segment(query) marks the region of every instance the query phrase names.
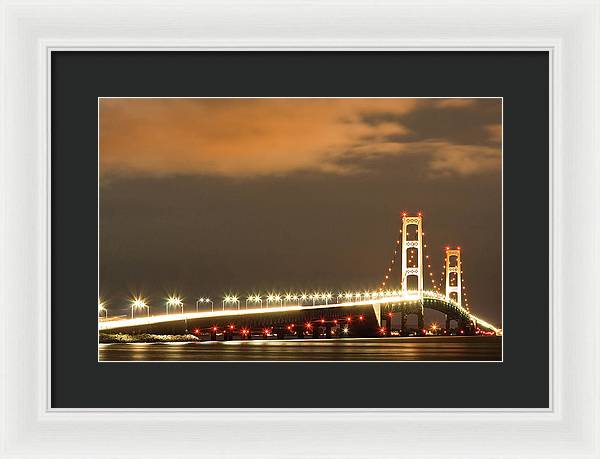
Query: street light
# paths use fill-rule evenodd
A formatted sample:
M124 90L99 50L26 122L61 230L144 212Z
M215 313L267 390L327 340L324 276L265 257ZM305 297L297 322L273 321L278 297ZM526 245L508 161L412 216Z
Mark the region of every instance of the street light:
M181 309L181 314L183 314L184 304L181 298L180 297L171 295L167 299L166 304L165 302L166 312L167 316L169 313L169 308L174 307L180 307Z
M205 304L203 303L209 304L210 302L211 306L211 311L214 312L214 305L213 301L209 298L198 298L196 301L196 312L199 312L199 305L200 303Z
M260 305L261 309L263 308L263 303L262 296L259 294L255 294L252 300L252 302L256 305Z
M134 316L134 311L138 309L147 309L147 314L149 318L149 307L146 302L147 301L143 298L138 296L130 300L131 308L131 317L133 320Z
M260 305L262 309L262 299L260 295L256 295L252 294L246 298L246 310L248 307L248 303L252 304L256 306L256 305L260 304Z
M226 295L223 300L223 310L225 310L225 305L228 304L228 305L231 304L235 305L237 304L239 310L240 308L240 302L237 296L233 295Z
M98 304L98 314L100 318L103 313L106 320L108 317L107 313L108 315L107 309L105 306L105 302L99 299Z

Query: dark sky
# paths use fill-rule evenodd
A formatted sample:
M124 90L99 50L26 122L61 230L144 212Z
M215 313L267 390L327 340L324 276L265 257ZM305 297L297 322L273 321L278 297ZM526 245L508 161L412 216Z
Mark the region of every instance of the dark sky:
M463 250L464 279L472 312L499 326L501 318L501 99L100 99L100 293L111 314L126 314L130 295L141 294L149 300L153 313L164 311L164 297L175 291L184 296L190 311L196 296L211 296L217 305L225 292L246 295L251 292L317 290L341 291L377 288L392 257L403 209L410 213L423 212L425 237L436 279L440 278L445 245L460 245ZM392 286L399 288L400 272L394 272ZM425 320L440 320L433 312Z

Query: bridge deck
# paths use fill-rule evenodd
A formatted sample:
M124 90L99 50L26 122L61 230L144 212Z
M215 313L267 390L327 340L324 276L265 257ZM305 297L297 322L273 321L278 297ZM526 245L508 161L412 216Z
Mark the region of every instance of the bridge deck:
M284 306L244 309L237 309L162 315L129 319L99 321L99 331L116 331L134 329L140 327L161 325L168 326L183 322L205 326L210 322L222 322L227 320L246 321L258 322L264 319L271 318L275 315L280 315L284 318L297 318L315 312L343 313L361 309L371 306L375 312L377 306L386 305L397 305L401 307L415 305L428 304L427 300L442 304L456 313L475 321L481 327L499 333L499 329L471 314L452 301L448 301L445 297L434 292L424 292L423 296L416 293L393 296L357 301L316 305L312 306L288 305Z

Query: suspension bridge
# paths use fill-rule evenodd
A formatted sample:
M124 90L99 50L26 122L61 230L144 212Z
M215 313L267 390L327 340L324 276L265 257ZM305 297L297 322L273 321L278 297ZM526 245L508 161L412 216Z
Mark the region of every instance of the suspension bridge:
M451 329L462 335L487 334L500 334L502 330L471 313L465 289L461 247L446 247L441 280L437 282L431 269L431 264L425 250L422 213L412 216L402 213L402 225L391 261L378 288L372 291L333 293L290 293L283 295L273 293L265 296L253 294L246 297L244 303L235 295L224 296L220 309L209 298L199 298L196 303L196 312L184 312L182 299L170 296L165 305L165 314L150 316L149 308L142 297L134 298L131 303L131 318L109 318L105 307L99 301L99 331L103 333L156 334L193 334L215 340L221 335L223 340L250 339L255 335L276 336L281 339L291 335L297 338L388 336L392 335L392 317L400 317L400 334L408 334L407 319L414 314L417 319L417 334L425 334L424 311L429 308L445 315L445 328L439 327L446 333ZM397 264L401 265L400 289L390 289L392 272ZM211 311L199 311L199 304L211 304ZM426 272L432 289L424 289ZM170 308L180 308L180 313L170 313Z

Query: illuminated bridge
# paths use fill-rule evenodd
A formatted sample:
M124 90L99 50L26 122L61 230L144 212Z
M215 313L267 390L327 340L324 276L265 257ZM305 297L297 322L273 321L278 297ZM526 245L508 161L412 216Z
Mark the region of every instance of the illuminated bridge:
M224 298L221 310L202 311L183 313L183 303L179 298L170 297L165 306L165 315L150 316L148 307L140 297L131 302L132 319L105 319L99 321L99 331L105 333L193 334L207 336L214 340L221 335L225 341L237 336L241 339L250 339L255 335L284 337L292 335L298 338L344 336L390 336L392 332L392 317L400 315L400 334L407 334L407 316L416 314L419 334L425 334L424 309L436 310L446 316L445 328L439 327L445 334L454 329L457 334L470 335L480 333L501 334L501 330L471 313L467 301L463 307L465 295L460 247L454 248L446 247L443 274L445 278L445 293L441 292L441 281L437 285L432 272L428 271L432 290L424 290L424 268L432 268L423 249L427 247L423 242L422 215L410 216L403 214L402 226L393 257L379 288L375 291L341 293L335 296L330 293L271 295L264 297L257 294L248 296L243 307L237 296L229 295ZM402 265L401 288L397 290L385 289L399 256ZM148 316L134 317L134 310L147 309ZM181 308L179 313L169 313L169 307ZM106 311L100 303L99 310ZM205 303L211 300L201 299Z

